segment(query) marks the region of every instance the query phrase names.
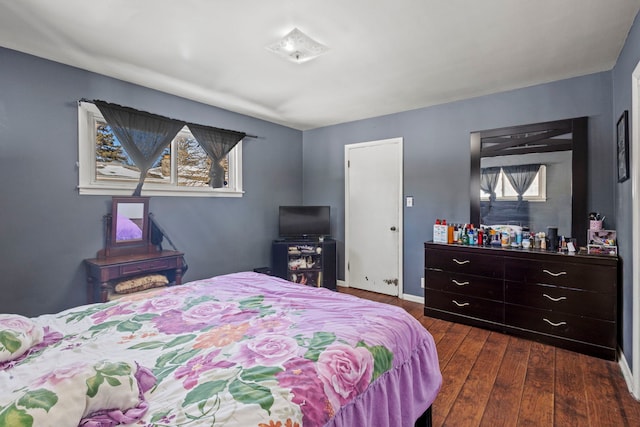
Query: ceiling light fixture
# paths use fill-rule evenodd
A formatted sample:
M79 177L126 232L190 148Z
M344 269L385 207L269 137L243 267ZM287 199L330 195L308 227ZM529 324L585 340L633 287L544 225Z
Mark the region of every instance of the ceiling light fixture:
M279 41L265 47L270 51L279 55L295 63L303 63L315 58L327 52L328 48L314 40L296 28L295 28Z

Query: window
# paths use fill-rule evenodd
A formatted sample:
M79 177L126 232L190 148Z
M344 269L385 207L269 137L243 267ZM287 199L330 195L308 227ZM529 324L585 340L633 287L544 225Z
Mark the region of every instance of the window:
M542 164L537 174L529 188L527 189L523 195L523 199L530 201L546 201L546 167ZM510 183L502 169L501 169L495 191L496 195L496 200L501 201L518 200L518 195L516 191ZM481 196L481 200L489 200L489 193L480 190Z
M241 163L242 151L241 142L221 161L225 174L225 187L213 189L209 185L209 169L211 160L197 142L186 125L165 150L162 155L148 172L142 190L145 195L169 195L207 197L242 197ZM81 101L79 105L79 194L106 195L131 195L138 182L140 171L133 163L94 104Z

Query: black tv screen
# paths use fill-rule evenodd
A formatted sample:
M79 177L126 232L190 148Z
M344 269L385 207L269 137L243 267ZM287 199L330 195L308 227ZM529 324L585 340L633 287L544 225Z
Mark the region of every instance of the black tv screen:
M316 237L330 235L330 206L279 206L279 236L285 238Z

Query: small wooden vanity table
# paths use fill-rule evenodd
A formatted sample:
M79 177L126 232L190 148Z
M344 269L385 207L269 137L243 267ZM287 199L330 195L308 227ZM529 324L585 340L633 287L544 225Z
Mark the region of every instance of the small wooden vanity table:
M161 250L151 242L151 237L147 197L114 197L112 204L112 213L105 216L106 241L104 249L100 250L95 258L84 260L87 270L88 292L88 303L108 301L113 290L113 284L120 280L156 273L166 275L170 285L182 285L182 276L184 265L183 253L178 251Z
M175 285L182 284L183 252L165 250L160 252L115 256L107 258L86 259L88 287L88 302L104 302L108 300L109 293L112 289L111 283L118 280L157 272L166 274L170 284Z

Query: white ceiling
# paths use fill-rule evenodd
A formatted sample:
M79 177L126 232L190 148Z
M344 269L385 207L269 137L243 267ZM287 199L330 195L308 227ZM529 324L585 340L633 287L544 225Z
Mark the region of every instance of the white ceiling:
M301 130L388 114L612 69L640 6L639 0L235 0L0 0L0 46L13 49ZM330 48L330 52L308 63L294 64L264 49L295 27Z

